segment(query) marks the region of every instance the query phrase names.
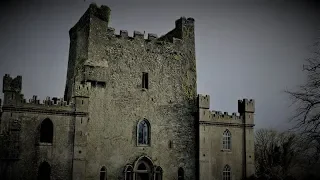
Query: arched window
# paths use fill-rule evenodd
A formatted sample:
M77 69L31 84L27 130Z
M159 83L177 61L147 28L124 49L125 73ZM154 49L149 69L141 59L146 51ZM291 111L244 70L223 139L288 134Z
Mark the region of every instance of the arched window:
M51 143L53 142L53 124L51 120L47 118L48 119L43 120L40 126L40 142Z
M51 168L49 164L45 161L41 163L39 167L38 174L38 180L50 180L51 172Z
M162 180L162 176L163 172L161 167L159 166L158 165L155 169L155 176L154 180Z
M125 180L133 180L133 173L134 175L133 171L133 167L131 165L127 165L125 168Z
M231 180L231 169L229 165L225 165L224 169L223 170L223 180Z
M100 180L106 180L107 178L107 171L105 167L103 166L100 170Z
M181 166L178 170L178 180L184 180L184 171L182 167Z
M149 124L148 120L145 119L143 120L138 123L138 128L137 126L138 130L137 135L138 145L150 145L150 122Z
M225 130L223 134L223 149L226 150L230 150L231 148L231 134L229 130Z

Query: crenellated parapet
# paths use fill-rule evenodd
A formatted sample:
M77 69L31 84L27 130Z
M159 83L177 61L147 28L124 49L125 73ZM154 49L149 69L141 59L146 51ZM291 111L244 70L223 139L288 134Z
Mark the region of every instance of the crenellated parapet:
M211 111L212 118L213 120L215 119L230 120L241 120L242 118L243 117L239 115L241 114L239 114L235 112L234 112L231 114L230 114L227 112L223 112L223 113L220 111Z
M238 102L238 109L240 110L238 113L236 112L231 113L218 111L212 110L214 111L210 111L210 97L209 95L205 95L199 94L198 97L199 118L199 121L206 123L220 123L237 124L241 124L244 122L244 118L248 119L246 123L251 124L253 124L253 116L245 116L248 114L244 114L240 112L246 112L246 113L250 112L254 112L254 100L250 99L250 100L246 99L240 100Z
M73 102L68 102L63 100L65 99L56 97L51 98L48 96L43 100L41 101L36 95L32 95L34 96L26 101L27 100L23 98L22 100L22 104L31 105L48 106L67 106L65 107L72 106L73 104ZM21 96L23 97L23 95Z
M181 17L180 19L176 20L176 25L175 29L160 37L156 34L152 33L148 33L146 37L145 31L144 33L134 30L133 32L133 36L130 36L127 30L121 30L118 34L116 33L114 28L110 27L108 27L107 31L107 35L110 37L114 37L127 39L132 41L133 40L143 40L146 42L156 42L157 44L161 44L172 43L177 45L181 45L183 41L184 36L183 35L183 26L194 26L194 20L193 18L189 18Z
M146 37L145 35L145 32L143 33L139 31L134 30L133 32L133 36L130 36L127 30L120 30L119 33L116 33L114 28L110 27L109 26L107 30L107 34L109 37L124 38L130 40L143 40L147 42L154 41L158 39L158 35L153 33L148 33Z

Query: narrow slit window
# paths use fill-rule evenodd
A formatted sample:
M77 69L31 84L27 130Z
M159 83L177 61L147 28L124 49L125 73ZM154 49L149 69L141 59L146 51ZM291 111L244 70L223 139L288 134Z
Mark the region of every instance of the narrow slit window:
M144 72L143 71L142 80L142 88L147 89L148 89L148 73Z

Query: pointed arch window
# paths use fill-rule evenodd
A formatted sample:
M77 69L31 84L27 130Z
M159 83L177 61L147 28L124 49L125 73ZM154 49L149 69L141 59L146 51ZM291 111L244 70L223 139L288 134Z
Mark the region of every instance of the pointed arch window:
M184 180L184 170L181 166L178 170L178 180Z
M103 166L100 170L100 180L107 180L107 171L105 167Z
M223 142L222 146L224 147L221 147L225 150L230 150L231 148L231 134L229 130L228 129L224 131L223 136Z
M125 180L133 180L133 174L134 176L133 167L131 165L127 165L125 168Z
M223 180L231 180L231 169L229 165L225 165L224 169L223 170Z
M143 120L138 123L137 130L137 140L138 145L150 145L150 124L148 120L145 119Z
M51 120L47 118L48 119L43 120L40 126L40 142L47 143L52 143L53 141L53 124Z
M159 166L158 165L155 169L155 180L162 180L163 171L161 167Z

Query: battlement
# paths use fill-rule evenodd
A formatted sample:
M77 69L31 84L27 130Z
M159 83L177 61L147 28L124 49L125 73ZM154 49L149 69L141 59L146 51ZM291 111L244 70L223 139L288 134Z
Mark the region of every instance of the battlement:
M210 97L211 96L207 95L198 94L198 107L204 109L209 109L210 107Z
M98 18L108 24L109 20L110 20L110 16L111 10L108 6L102 5L99 8L96 3L91 3L88 9L87 10L76 24L75 26L70 29L69 33L70 35L74 32L75 32L77 28L81 28L82 27L87 23L91 21L91 19L93 16Z
M91 3L87 11L90 15L93 15L97 17L102 20L107 21L109 21L111 9L108 6L102 5L99 7L95 3Z
M235 112L234 112L231 114L230 114L227 112L223 112L223 113L220 111L211 111L211 115L213 116L211 116L213 120L216 119L232 120L241 120L242 118L243 117L239 114Z
M242 100L238 100L238 112L241 114L246 112L253 113L255 112L255 101L252 99L244 99Z
M111 27L108 27L107 32L108 35L110 36L114 36L120 38L127 38L131 40L138 39L144 39L146 41L151 41L156 40L158 39L158 35L153 33L149 33L148 32L147 37L145 37L145 33L143 33L139 31L134 30L133 32L133 36L129 36L129 34L127 30L120 30L119 34L117 34L115 33L115 29Z
M19 92L17 93L21 92L22 86L22 76L17 76L16 78L12 78L9 74L5 74L5 76L3 78L3 93L8 92Z
M108 27L107 31L107 35L110 37L114 38L125 39L129 41L135 41L145 43L155 43L156 45L160 45L160 46L168 44L169 45L181 46L183 42L182 39L177 38L173 37L171 41L168 41L162 38L158 38L160 37L156 34L152 33L147 33L147 35L144 34L146 33L142 33L139 31L133 31L132 37L127 30L120 30L119 33L116 33L114 28L110 27Z
M194 18L188 17L190 18L182 17L181 18L175 21L175 27L178 28L184 26L194 26L194 22L195 22Z
M41 101L36 95L33 95L32 99L31 97L27 102L25 98L24 100L22 93L21 96L21 105L32 105L49 106L64 106L68 107L69 106L73 106L73 102L69 102L65 101L64 100L63 98L53 97L52 99L48 96L45 100Z

